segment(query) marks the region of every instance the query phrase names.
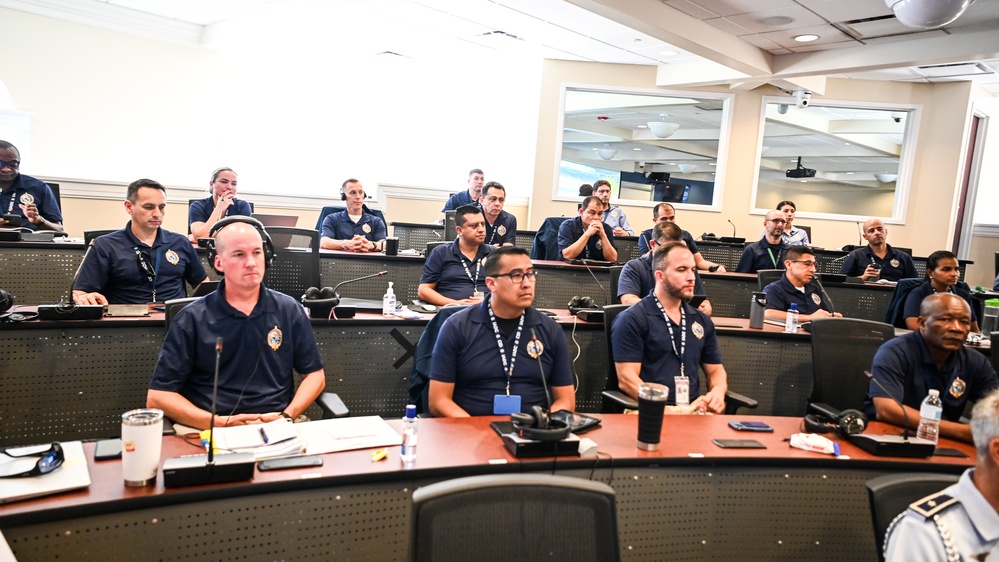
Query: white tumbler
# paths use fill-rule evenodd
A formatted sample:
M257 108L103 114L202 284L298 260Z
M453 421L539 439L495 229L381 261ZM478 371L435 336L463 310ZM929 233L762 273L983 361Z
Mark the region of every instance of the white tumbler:
M158 409L135 409L122 414L122 468L125 486L130 487L140 487L150 485L155 483L160 460L163 428L163 411Z

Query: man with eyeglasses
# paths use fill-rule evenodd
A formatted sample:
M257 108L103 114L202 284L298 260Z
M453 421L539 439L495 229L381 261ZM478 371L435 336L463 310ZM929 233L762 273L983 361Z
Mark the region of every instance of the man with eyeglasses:
M81 267L79 276L73 288L73 299L78 304L144 304L186 297L185 280L192 288L209 279L188 237L161 228L166 208L166 188L158 182L148 179L139 179L128 185L124 206L131 219L123 229L94 239L90 251Z
M494 247L485 244L485 221L481 208L469 205L458 207L455 216L457 237L452 243L440 245L433 250L427 258L423 269L418 290L418 297L425 302L439 306L451 304L471 305L482 300L487 289L483 268L486 257Z
M624 211L618 206L610 205L611 187L609 180L601 179L593 183L593 195L599 198L603 205L603 214L602 218L603 222L610 226L615 236L634 236L634 231L630 225Z
M506 193L504 186L498 182L490 181L485 184L482 191L482 196L479 202L484 213L486 233L485 244L496 247L515 245L516 240L517 220L515 216L503 210Z
M787 250L784 264L786 272L780 279L771 283L764 288L767 298L765 317L784 321L791 304L796 304L799 315L799 322L804 322L816 318L833 317L842 317L841 313L833 313L830 304L824 301L820 287L812 282L816 269L816 263L813 251L806 246L795 246Z
M652 261L653 256L651 252L629 261L624 267L621 272L618 284L617 295L621 303L629 305L637 303L655 287L655 279ZM657 247L672 242L684 242L682 229L674 222L663 221L657 223L651 231L650 239L652 251ZM693 295L706 296L706 291L699 275L695 268L694 274L695 282ZM711 303L706 298L696 308L710 317L712 312Z
M703 270L711 272L727 272L726 268L722 265L705 259L699 250L691 234L687 230L682 230L682 239L693 254L695 261L698 270ZM663 222L675 222L676 210L670 203L663 202L656 205L653 209L653 219L654 225ZM652 241L653 229L650 228L642 232L638 237L639 251L640 255L644 255L652 250L650 243Z
M786 222L783 212L776 210L767 212L764 222L765 235L757 242L747 245L737 266L736 272L743 273L756 273L760 270L767 269L784 269L784 253L791 247L782 241L783 228Z
M535 405L549 410L545 388L550 385L552 400L550 411L575 410L573 379L564 333L556 322L533 308L537 275L526 249L504 246L492 252L486 260L486 280L490 293L484 301L452 315L443 325L435 345L430 373L428 406L432 414L439 417L460 417L528 412Z
M62 217L59 206L50 187L38 179L19 173L20 157L18 149L12 144L6 141L0 140L0 215L19 215L21 220L17 224L0 216L0 228L10 228L19 226L33 231L44 230L63 232Z
M562 222L558 231L559 262L571 259L589 259L616 262L618 254L613 242L614 236L611 227L600 219L603 207L600 199L596 195L584 198L578 217Z
M873 218L867 220L863 225L862 237L868 241L868 245L854 250L845 259L840 269L840 273L850 276L860 277L865 281L875 281L879 279L894 281L904 278L917 278L918 274L910 256L906 253L891 247L886 241L887 237L887 229L881 220Z

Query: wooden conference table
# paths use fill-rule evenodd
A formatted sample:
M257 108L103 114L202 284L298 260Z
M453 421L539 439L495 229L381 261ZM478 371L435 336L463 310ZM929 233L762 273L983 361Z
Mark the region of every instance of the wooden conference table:
M421 419L418 459L410 469L401 466L398 447L390 447L387 460L373 463L370 449L324 455L324 467L255 474L252 482L170 489L162 488L162 472L155 487L125 489L119 461L93 462L93 444L85 444L93 484L86 489L0 507L0 529L19 561L181 559L407 560L412 491L429 483L467 475L516 472L553 473L609 483L617 493L619 535L623 560L810 560L823 562L877 560L864 481L886 473L920 471L958 474L975 462L973 446L942 440L941 445L963 451L969 458L906 459L873 457L844 442L842 459L790 448L784 439L799 431L800 419L765 417L776 433L748 435L766 445L766 450L717 448L710 439L748 437L727 427L730 416L667 416L663 424L661 450L650 453L636 449L637 416L602 415L603 426L585 435L600 444L598 457L519 460L510 455L487 423L497 418ZM163 460L196 451L177 437L164 437ZM892 433L896 429L876 423L867 431Z

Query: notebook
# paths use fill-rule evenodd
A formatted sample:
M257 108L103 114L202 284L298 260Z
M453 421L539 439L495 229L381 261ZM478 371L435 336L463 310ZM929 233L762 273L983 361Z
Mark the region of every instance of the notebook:
M91 481L86 457L80 440L70 442L60 442L65 456L64 464L54 471L44 475L25 478L12 478L0 479L0 505L35 497L88 487ZM30 469L37 458L14 459L0 454L0 472L5 473ZM46 449L48 445L8 448L13 453L17 453ZM7 464L16 464L16 466L7 468Z

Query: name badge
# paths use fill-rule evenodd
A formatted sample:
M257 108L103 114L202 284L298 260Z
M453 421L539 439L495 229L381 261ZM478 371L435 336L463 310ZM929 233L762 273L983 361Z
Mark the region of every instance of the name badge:
M685 376L674 376L675 390L675 395L676 405L681 406L689 405L690 402L689 397L689 378Z
M521 397L518 395L494 395L493 415L507 415L514 413L521 412Z

